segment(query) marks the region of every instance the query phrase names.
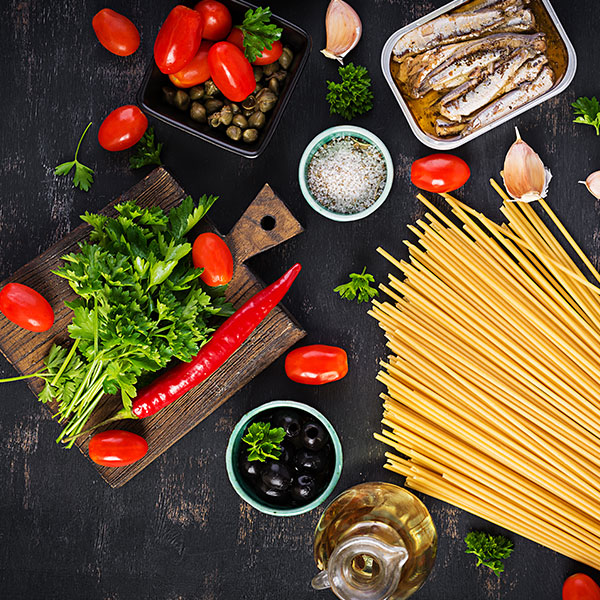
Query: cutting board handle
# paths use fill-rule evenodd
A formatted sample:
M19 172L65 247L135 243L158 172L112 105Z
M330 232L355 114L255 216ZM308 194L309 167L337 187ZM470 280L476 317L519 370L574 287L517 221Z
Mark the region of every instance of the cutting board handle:
M236 264L243 263L248 259L262 252L278 245L290 239L303 231L302 227L268 184L265 184L259 193L226 237L226 242L232 252Z

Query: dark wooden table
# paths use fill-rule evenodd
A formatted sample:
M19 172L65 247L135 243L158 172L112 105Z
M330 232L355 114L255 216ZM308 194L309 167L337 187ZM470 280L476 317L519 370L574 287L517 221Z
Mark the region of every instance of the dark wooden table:
M171 172L194 197L207 191L222 196L210 213L221 231L227 231L266 181L271 184L307 229L304 235L251 261L253 270L266 281L297 260L305 269L285 302L309 333L306 342L339 344L348 350L351 369L344 381L321 388L303 387L286 379L281 359L122 489L111 490L76 450L66 452L53 442L59 429L22 382L1 386L0 441L0 598L15 600L167 600L300 599L333 598L332 593L311 591L313 530L322 510L289 520L262 515L239 500L225 475L224 452L231 428L246 411L274 398L291 398L312 404L331 418L342 439L346 459L337 492L367 480L402 481L382 468L384 448L371 435L379 428L381 387L375 380L379 359L385 354L383 336L364 306L344 302L331 289L365 265L382 281L389 267L375 251L377 244L401 254L407 224L423 213L408 179L411 160L429 153L413 136L380 72L381 45L393 31L443 4L443 0L352 0L364 23L364 37L350 59L370 68L376 108L354 122L371 130L387 143L396 166L394 187L386 204L369 219L340 225L316 215L302 199L297 180L297 163L307 142L322 129L342 122L327 111L325 80L336 76L336 63L323 57L325 0L271 0L273 11L310 31L315 45L306 69L269 148L257 161L245 160L157 123L157 136L165 142L164 159ZM0 280L74 228L82 211L99 209L146 174L128 171L128 153L111 154L100 149L95 138L101 120L114 107L132 102L149 60L156 30L174 1L113 0L109 6L130 16L141 27L142 49L125 60L110 54L97 43L91 27L92 16L106 4L98 2L11 0L2 3L0 23L0 111ZM578 96L598 94L598 11L595 1L554 0L554 5L577 51L580 67L568 91L456 151L470 163L473 175L460 196L496 217L498 200L486 181L497 174L517 123L524 138L537 149L553 172L550 203L597 265L600 251L597 203L577 181L600 166L600 142L592 128L573 125L569 104ZM441 534L438 559L429 581L415 597L424 600L500 599L527 600L558 598L564 577L585 567L513 534L516 550L501 578L474 566L474 560L464 554L464 535L473 528L499 529L458 509L424 497ZM53 176L53 166L69 158L87 121L95 122L82 148L81 159L96 169L96 183L88 194L73 189L69 180ZM3 359L0 376L15 374Z

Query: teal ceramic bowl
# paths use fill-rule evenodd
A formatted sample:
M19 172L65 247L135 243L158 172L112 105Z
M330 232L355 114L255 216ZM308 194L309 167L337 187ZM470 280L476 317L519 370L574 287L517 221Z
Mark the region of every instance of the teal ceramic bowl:
M343 125L330 128L318 134L307 146L300 160L298 174L301 191L308 204L318 213L332 220L343 222L359 220L375 212L387 199L393 183L394 169L392 158L387 148L380 138L366 129L349 125ZM383 156L386 167L386 179L383 189L375 202L363 211L351 214L340 213L329 210L316 201L311 192L307 180L307 173L308 167L315 153L325 144L336 138L350 136L363 140L375 146Z
M338 482L341 473L343 461L342 447L338 435L329 421L323 414L306 404L287 400L279 400L266 403L252 410L243 416L234 429L230 437L226 452L226 466L229 479L233 487L242 499L261 512L272 515L281 516L296 516L310 511L322 504L330 495ZM248 426L259 414L278 408L294 408L305 412L313 416L323 424L330 436L335 454L335 462L332 477L328 485L318 497L308 504L302 506L287 508L271 504L261 499L244 480L238 468L238 458L243 436Z

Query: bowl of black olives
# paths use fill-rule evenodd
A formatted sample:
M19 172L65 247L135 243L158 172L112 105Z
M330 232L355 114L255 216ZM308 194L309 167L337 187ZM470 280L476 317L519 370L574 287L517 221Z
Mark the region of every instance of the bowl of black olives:
M247 413L237 424L230 437L226 455L227 472L233 487L244 500L263 513L281 516L292 516L308 512L323 503L332 492L340 476L342 467L342 450L339 438L330 422L317 410L303 403L282 400L267 403Z

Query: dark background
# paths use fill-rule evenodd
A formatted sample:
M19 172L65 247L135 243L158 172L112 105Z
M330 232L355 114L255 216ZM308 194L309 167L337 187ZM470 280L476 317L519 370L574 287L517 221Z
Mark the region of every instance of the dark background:
M54 443L59 429L22 383L2 385L0 399L0 598L36 600L229 599L334 598L331 593L311 591L313 530L323 509L290 520L263 515L241 502L225 477L224 452L231 428L246 411L271 399L290 398L314 405L331 419L342 440L346 459L337 492L364 481L381 479L401 484L401 479L383 469L384 447L371 437L379 428L381 387L375 380L379 361L385 354L383 336L363 306L341 300L331 290L365 265L381 281L389 266L374 250L379 244L400 256L407 225L423 213L409 180L410 162L431 152L414 138L382 75L379 64L381 48L390 33L443 4L442 0L417 2L406 0L352 0L364 23L363 38L349 59L368 67L373 77L375 109L354 121L384 139L396 165L394 186L387 202L371 217L354 223L335 223L315 214L301 198L296 167L305 145L320 130L343 122L327 111L325 80L336 77L336 63L323 57L326 0L271 0L273 11L308 30L315 44L306 69L268 149L257 161L245 160L155 122L157 135L165 144L163 157L168 169L194 198L205 192L222 196L210 214L222 232L227 232L265 182L270 183L307 229L300 237L251 261L251 267L268 282L297 260L305 267L285 303L309 333L306 342L338 344L348 350L351 371L343 381L320 388L301 387L285 378L282 358L123 488L112 491L76 450L66 451ZM83 211L99 209L146 174L128 171L129 152L110 154L98 146L96 136L101 119L116 106L132 103L150 58L154 36L174 1L112 1L108 6L129 16L140 28L143 46L129 58L114 57L99 45L90 26L93 15L106 5L101 2L3 0L0 16L0 280L6 277L72 229ZM592 128L573 124L569 105L577 96L598 94L598 6L594 0L554 0L555 7L580 59L576 78L566 92L455 151L469 163L473 174L459 196L497 219L499 200L486 181L500 170L505 152L514 140L514 124L554 172L549 202L594 262L598 265L598 207L579 181L600 166L600 142ZM516 550L500 580L465 555L463 538L472 528L499 529L453 507L424 496L440 534L438 561L428 583L415 597L421 600L506 599L522 600L559 598L564 577L585 567L511 533ZM88 194L73 189L70 179L54 177L53 166L70 158L81 132L91 119L94 124L82 146L81 160L96 170L96 183ZM15 374L5 359L1 359L0 376Z

